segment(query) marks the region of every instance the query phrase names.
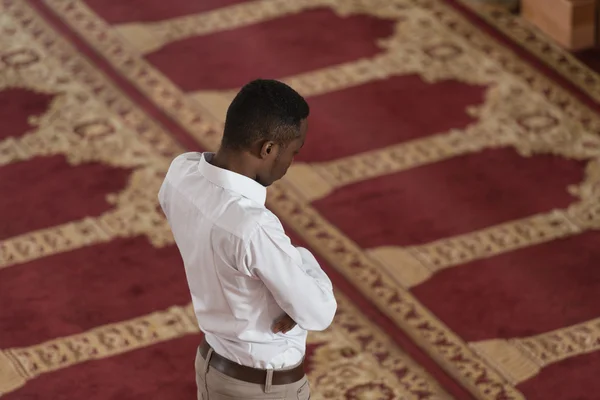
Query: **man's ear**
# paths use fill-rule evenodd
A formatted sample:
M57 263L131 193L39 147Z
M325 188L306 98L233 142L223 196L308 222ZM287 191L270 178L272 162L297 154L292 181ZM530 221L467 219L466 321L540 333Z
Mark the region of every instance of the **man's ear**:
M260 152L260 157L264 159L270 157L276 150L276 144L272 141L266 141L262 144Z

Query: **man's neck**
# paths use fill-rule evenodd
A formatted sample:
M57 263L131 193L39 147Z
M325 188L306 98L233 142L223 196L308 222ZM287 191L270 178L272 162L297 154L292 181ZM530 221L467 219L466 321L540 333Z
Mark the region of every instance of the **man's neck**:
M243 151L228 150L224 149L219 149L212 158L210 162L213 166L231 171L250 178L251 179L256 180L256 173L249 159L250 155Z

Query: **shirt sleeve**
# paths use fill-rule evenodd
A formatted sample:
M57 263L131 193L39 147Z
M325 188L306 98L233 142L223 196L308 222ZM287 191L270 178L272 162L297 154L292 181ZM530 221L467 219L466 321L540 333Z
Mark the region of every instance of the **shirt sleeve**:
M323 272L314 256L306 249L294 247L278 221L270 221L265 224L261 224L254 233L246 248L244 263L249 272L262 280L272 294L279 306L303 329L313 331L322 331L329 327L334 317L337 307L331 282L327 275Z

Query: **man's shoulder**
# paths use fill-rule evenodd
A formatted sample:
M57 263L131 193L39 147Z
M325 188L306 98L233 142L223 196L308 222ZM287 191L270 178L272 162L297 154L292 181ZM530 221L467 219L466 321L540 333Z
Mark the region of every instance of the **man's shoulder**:
M193 163L196 164L202 159L203 153L199 152L186 152L177 156L171 161L170 168L171 169L178 167L182 165Z
M227 225L227 229L244 240L248 240L261 229L276 229L281 226L279 220L271 211L264 207L259 205L254 206L246 204L232 204L229 208L225 219L220 222Z
M247 240L251 240L258 235L264 235L268 236L273 240L283 238L287 238L284 228L278 217L272 212L265 208L257 209L254 213L249 213L248 224L248 228L245 236Z
M184 174L189 170L191 166L198 165L204 153L198 152L187 152L181 154L177 156L171 160L166 173L166 177L172 179L182 174Z
M174 159L177 160L195 161L199 161L204 153L200 152L186 152L179 155Z

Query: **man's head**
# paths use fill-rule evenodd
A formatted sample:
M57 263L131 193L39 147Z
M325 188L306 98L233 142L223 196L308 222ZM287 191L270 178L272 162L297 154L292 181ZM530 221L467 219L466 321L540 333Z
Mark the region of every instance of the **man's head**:
M264 186L268 186L285 175L295 156L303 145L308 127L307 120L309 113L309 106L302 96L285 84L274 80L262 80L258 79L251 82L244 86L229 106L226 117L223 139L221 148L225 151L234 151L251 155L247 159L256 175L255 179Z

